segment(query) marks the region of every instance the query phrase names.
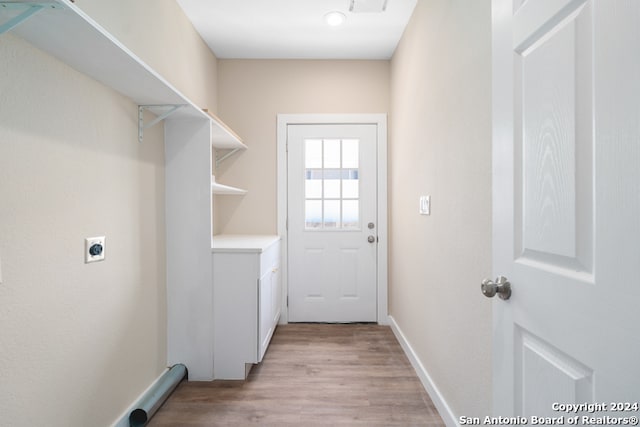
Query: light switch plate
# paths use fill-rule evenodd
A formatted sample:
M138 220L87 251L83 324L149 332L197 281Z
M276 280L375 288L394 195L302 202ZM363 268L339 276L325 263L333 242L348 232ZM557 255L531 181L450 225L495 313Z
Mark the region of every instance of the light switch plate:
M106 245L105 247L105 236L99 236L95 237L85 238L85 263L91 263L105 260Z
M430 196L428 195L426 196L420 196L419 201L419 213L422 215L430 215Z

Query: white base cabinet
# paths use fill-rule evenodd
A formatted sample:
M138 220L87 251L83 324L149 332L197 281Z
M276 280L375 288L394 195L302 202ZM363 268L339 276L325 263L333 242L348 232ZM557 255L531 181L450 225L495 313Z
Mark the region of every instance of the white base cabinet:
M282 303L282 292L280 276L280 236L215 235L212 244L214 320L214 379L244 380L253 364L261 362L279 320Z

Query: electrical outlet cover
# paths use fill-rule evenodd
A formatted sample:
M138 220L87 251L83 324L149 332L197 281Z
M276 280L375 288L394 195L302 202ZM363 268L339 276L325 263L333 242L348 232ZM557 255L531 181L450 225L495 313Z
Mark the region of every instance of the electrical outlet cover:
M105 260L106 245L105 247L105 236L99 236L97 237L85 238L85 263L91 263Z

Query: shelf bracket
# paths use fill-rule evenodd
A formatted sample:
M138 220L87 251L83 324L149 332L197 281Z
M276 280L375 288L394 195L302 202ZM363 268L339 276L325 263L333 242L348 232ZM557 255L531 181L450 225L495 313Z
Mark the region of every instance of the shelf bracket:
M220 165L220 164L233 155L237 152L241 150L240 148L235 148L228 152L223 155L219 156L216 152L216 169L218 169Z
M141 144L143 142L144 134L144 130L153 126L165 119L171 115L179 109L185 106L187 104L177 104L173 105L170 104L166 105L138 105L138 139ZM153 120L145 125L144 120L144 110L151 109L169 108L167 109L169 110L159 115Z
M46 8L62 8L61 5L54 3L28 3L6 2L0 2L0 10L18 10L22 11L21 13L2 24L0 24L0 35L11 30L24 22L29 18Z

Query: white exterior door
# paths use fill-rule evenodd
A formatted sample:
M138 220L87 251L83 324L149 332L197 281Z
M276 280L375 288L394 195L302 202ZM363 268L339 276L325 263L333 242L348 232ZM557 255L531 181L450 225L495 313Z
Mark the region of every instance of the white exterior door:
M288 125L287 130L288 158L288 212L289 322L353 322L377 320L377 282L376 277L377 225L376 196L377 192L376 153L377 128L375 124L356 124L334 125L315 124L311 125Z
M513 294L509 300L493 299L494 415L525 417L531 426L533 417L564 417L564 424L575 424L568 417L637 417L640 398L640 2L633 0L591 1L577 0L493 0L494 203L494 273L510 280ZM567 407L567 405L599 402L600 406ZM578 425L602 423L578 418Z

